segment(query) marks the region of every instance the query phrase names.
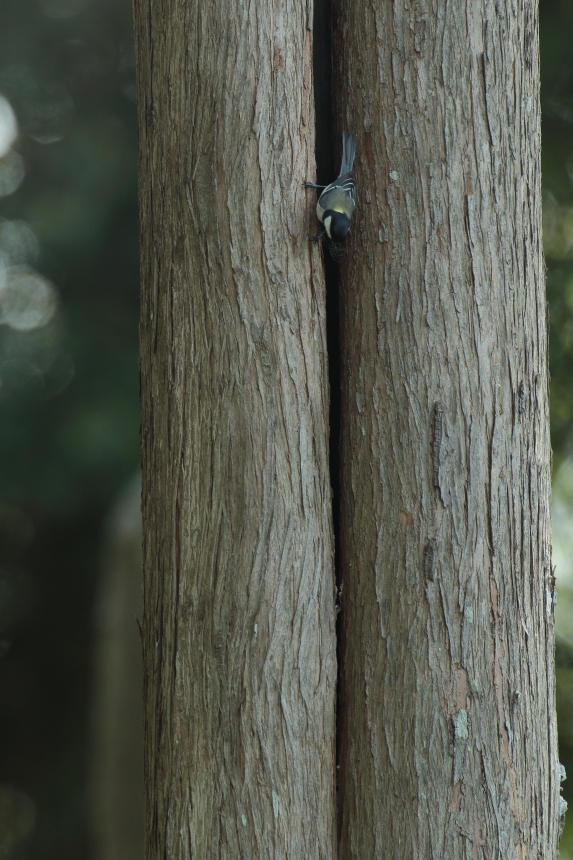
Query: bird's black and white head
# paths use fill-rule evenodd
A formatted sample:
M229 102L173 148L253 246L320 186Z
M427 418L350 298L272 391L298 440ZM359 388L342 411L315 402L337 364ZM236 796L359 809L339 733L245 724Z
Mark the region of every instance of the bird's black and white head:
M340 242L345 239L348 234L350 226L350 218L343 212L332 210L326 210L323 215L322 221L326 230L328 237L335 242Z

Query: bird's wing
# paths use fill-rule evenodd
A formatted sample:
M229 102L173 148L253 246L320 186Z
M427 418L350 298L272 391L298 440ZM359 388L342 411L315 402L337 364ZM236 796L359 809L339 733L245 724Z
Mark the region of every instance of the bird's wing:
M354 202L356 202L356 185L354 171L350 171L338 177L335 184L339 186L351 196Z
M329 208L324 205L327 199L332 196L336 197L339 193L349 195L354 203L356 202L356 188L354 172L348 172L337 178L334 182L327 186L321 194L318 201L323 208Z

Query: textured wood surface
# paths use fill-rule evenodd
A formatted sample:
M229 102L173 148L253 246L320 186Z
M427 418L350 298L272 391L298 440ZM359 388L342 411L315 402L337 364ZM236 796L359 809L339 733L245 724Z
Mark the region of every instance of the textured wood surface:
M550 555L550 451L548 419L546 311L540 229L540 119L536 4L524 1L457 0L451 3L336 0L335 67L340 121L357 135L359 204L342 280L342 470L343 680L340 728L340 860L430 860L527 860L555 858L559 811L553 656L553 585Z
M144 639L147 823L147 860L333 858L334 846L334 700L336 683L332 541L327 446L327 392L323 277L318 250L308 242L315 227L312 200L301 184L314 173L314 139L311 75L311 7L291 0L219 3L135 0L141 159L140 174L142 249L141 365L145 595Z

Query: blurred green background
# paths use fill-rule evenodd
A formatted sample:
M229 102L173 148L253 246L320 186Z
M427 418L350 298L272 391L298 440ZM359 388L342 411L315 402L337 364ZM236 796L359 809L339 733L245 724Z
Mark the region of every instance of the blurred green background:
M94 600L98 581L104 521L119 491L138 470L139 452L137 341L138 285L135 79L130 0L0 0L0 296L0 660L0 860L83 860L91 857L86 797ZM573 0L541 0L544 219L551 325L551 411L555 474L555 559L558 574L557 653L561 759L572 777L564 783L564 798L573 802L573 54ZM573 815L562 840L562 858L573 858Z
M92 608L100 566L103 521L120 487L136 473L139 464L137 159L134 57L130 0L1 0L0 15L0 129L10 129L10 105L19 125L19 137L0 161L0 291L8 276L28 279L28 305L0 304L0 449L0 654L0 859L18 857L42 860L78 860L90 857L86 809L87 750L92 662Z
M542 161L544 220L544 241L547 269L547 290L550 312L551 429L554 454L553 501L553 559L557 579L556 634L557 693L560 758L570 778L563 783L563 796L570 806L573 802L573 47L573 0L540 0L541 39ZM569 812L559 852L562 860L573 860L573 813Z

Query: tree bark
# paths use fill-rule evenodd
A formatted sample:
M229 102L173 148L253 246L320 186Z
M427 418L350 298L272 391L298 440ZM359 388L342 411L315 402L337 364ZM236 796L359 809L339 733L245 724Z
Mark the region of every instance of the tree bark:
M554 696L553 589L550 550L550 474L546 314L540 228L540 132L537 12L535 4L461 0L449 4L338 0L334 48L339 118L358 138L359 205L342 279L341 566L344 586L340 752L340 858L447 858L526 859L555 857L560 808Z
M135 0L140 136L140 190L142 255L141 362L144 555L144 620L146 823L146 858L333 858L334 845L334 700L336 676L332 545L327 440L327 391L323 276L319 254L309 243L313 213L302 184L313 173L314 149L311 68L312 6L289 0L258 0L248 3L160 0Z

